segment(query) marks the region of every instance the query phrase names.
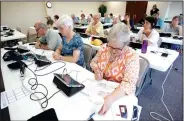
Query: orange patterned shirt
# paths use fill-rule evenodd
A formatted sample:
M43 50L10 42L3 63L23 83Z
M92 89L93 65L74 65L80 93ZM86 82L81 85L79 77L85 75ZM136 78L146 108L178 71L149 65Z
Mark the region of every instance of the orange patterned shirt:
M111 56L111 48L107 47L107 45L105 44L101 46L101 48L91 62L90 65L92 69L98 71L103 72L103 78L110 81L114 81L122 84L119 85L123 88L123 89L127 95L132 94L134 94L136 89L136 83L138 79L139 73L139 55L131 48L127 46L122 50L122 54L120 55L121 56L115 57L113 62L110 62L109 60Z

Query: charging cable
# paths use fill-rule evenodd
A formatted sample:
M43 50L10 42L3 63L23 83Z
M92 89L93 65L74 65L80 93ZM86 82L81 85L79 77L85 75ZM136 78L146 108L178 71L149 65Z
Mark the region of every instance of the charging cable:
M164 98L165 91L164 90L164 85L171 70L173 66L173 64L172 64L164 80L162 84L162 91L163 91L162 95L161 100L164 105L164 106L166 109L171 119L172 120L170 120L167 118L155 112L150 112L150 116L155 119L159 121L163 121L153 116L153 114L157 115L161 117L165 120L169 121L174 121L172 116L169 110L168 109L166 104L165 103L163 98Z

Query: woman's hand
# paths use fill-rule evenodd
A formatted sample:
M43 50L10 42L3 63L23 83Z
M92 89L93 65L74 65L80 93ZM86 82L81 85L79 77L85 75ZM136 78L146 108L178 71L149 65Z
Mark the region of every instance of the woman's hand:
M53 53L53 58L56 60L60 60L61 57L59 56L61 55L56 52Z
M106 96L104 99L104 103L101 109L98 113L100 114L98 115L105 115L107 111L108 111L112 104L113 103L112 98L110 95Z
M102 80L103 78L103 73L99 71L97 72L96 70L95 75L95 80Z

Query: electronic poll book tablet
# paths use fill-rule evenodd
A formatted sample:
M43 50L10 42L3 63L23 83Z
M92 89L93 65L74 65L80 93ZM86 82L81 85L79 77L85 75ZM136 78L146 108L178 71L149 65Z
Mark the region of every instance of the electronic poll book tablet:
M81 90L85 87L84 85L74 80L70 75L66 74L58 74L54 73L54 81L53 79L54 84L58 87L57 88L62 90L66 95L70 97L71 96L75 94Z

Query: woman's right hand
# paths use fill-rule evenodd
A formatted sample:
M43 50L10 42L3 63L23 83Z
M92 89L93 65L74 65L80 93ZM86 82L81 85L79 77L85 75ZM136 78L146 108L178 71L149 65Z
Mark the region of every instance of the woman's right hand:
M98 81L103 79L103 73L99 71L97 72L95 72L95 80L97 80Z
M59 54L56 52L53 53L53 58L56 60L60 60L60 54Z

